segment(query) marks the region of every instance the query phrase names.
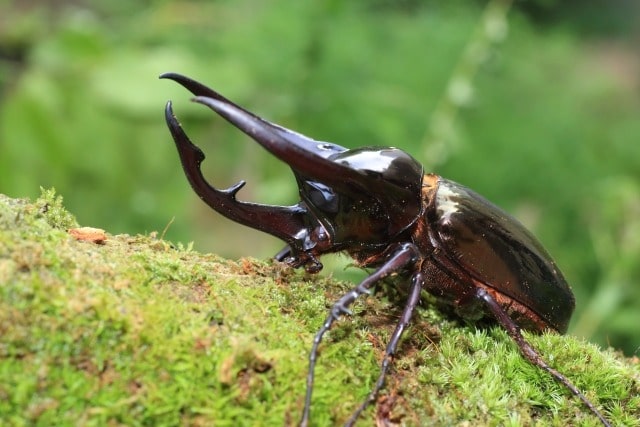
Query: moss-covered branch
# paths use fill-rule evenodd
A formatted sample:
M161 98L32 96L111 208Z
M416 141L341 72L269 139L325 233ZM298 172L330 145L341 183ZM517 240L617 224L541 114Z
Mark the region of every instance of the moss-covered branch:
M269 426L296 424L303 401L308 352L313 334L323 321L330 303L353 284L304 275L278 264L244 259L233 263L149 236L106 235L106 240L82 240L68 232L78 225L51 190L34 203L0 196L0 415L7 425L162 425ZM375 419L401 425L598 425L596 419L565 389L521 358L516 347L499 328L466 327L428 308L421 308L408 332L383 396L364 415L361 425L372 425ZM328 334L319 363L312 412L313 424L320 426L340 424L367 394L378 373L377 364L400 310L381 294L356 303L354 317L342 321ZM569 336L528 336L553 365L575 382L604 412L614 425L640 425L640 366L637 362Z

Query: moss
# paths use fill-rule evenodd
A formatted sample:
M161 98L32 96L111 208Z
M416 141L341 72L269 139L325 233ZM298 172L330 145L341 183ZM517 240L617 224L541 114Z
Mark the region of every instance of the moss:
M33 203L0 196L0 411L6 425L168 425L214 425L218 426L291 425L297 422L303 402L308 351L313 336L325 317L329 304L354 284L304 274L275 263L244 259L233 262L148 236L108 235L103 245L74 239L65 230L78 225L51 190ZM478 329L447 318L429 307L420 308L403 342L387 387L375 407L367 409L360 424L371 425L375 417L406 425L598 425L594 417L559 384L523 360L515 346L500 328ZM312 412L314 426L341 424L365 397L378 374L378 361L400 311L394 301L379 295L356 303L354 317L338 322L327 336L318 365ZM637 360L625 359L611 349L604 351L575 337L549 334L528 337L549 361L602 408L614 425L640 425L640 366Z

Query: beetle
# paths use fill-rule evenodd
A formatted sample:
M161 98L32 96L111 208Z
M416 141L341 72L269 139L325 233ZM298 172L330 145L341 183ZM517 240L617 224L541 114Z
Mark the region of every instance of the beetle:
M517 220L472 190L435 174L425 173L421 164L406 152L394 147L367 147L348 149L333 143L317 141L281 126L269 122L235 104L217 92L192 79L176 73L165 73L159 77L177 82L194 95L193 101L205 105L250 137L292 169L299 188L300 202L292 206L273 206L241 201L236 196L246 181L241 181L227 189L219 189L206 182L200 167L205 155L191 142L173 113L171 100L166 104L165 118L177 148L186 177L197 195L214 210L233 221L273 235L287 244L274 258L293 267L303 267L308 273L318 273L323 267L319 259L322 254L345 251L362 267L375 269L368 277L334 303L324 323L315 336L310 353L304 405L300 425L305 427L309 422L316 361L323 336L340 316L351 313L348 308L358 297L370 293L373 285L392 275L405 276L410 284L407 301L384 353L380 373L373 389L363 403L353 413L345 425L353 425L362 411L377 398L402 335L409 323L423 289L451 307L459 316L473 320L485 317L495 320L515 342L526 359L548 373L567 388L606 426L610 425L601 413L569 379L548 364L524 338L521 329L542 333L545 329L565 334L575 303L571 289L554 261L535 237Z

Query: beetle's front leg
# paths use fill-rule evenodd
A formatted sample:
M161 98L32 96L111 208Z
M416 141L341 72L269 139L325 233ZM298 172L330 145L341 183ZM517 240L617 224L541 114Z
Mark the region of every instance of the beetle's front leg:
M295 253L289 245L287 245L272 257L277 261L286 263L294 268L304 267L306 272L313 274L320 272L324 266L313 252L313 250Z
M291 256L291 247L287 244L285 247L275 254L273 258L277 261L282 262L287 258Z
M332 307L329 315L315 337L309 357L309 367L307 379L307 386L304 409L300 425L304 427L308 425L310 413L311 399L313 388L315 367L318 353L318 349L324 335L331 327L334 321L344 314L351 314L349 307L359 296L370 293L370 288L376 283L397 272L407 268L416 262L420 258L420 253L417 247L411 243L405 243L397 247L389 256L386 262L377 270L365 279L361 283L339 299ZM399 324L392 339L393 346L391 353L385 355L385 359L389 358L395 348L404 327L400 328ZM414 299L416 285L419 281L414 279L410 300ZM376 383L377 391L380 387ZM386 369L383 362L383 369Z

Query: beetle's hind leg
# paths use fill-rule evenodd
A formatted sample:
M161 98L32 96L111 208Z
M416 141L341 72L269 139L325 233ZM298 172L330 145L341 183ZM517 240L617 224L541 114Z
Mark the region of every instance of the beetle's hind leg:
M406 243L396 247L390 254L385 262L381 267L366 278L356 287L336 301L332 307L329 315L314 338L313 345L309 357L309 367L307 379L307 386L304 409L300 425L307 426L309 421L311 401L314 379L314 372L318 353L318 349L324 335L331 327L334 321L344 314L351 314L349 307L359 296L370 293L370 288L376 283L394 273L403 270L412 265L419 259L420 252L412 243ZM388 365L400 337L409 320L419 297L419 291L422 284L422 274L415 274L412 283L411 296L385 354L381 376L369 397L353 415L346 425L353 424L357 416L369 403L373 399L384 383L384 375L388 369ZM406 322L402 321L407 317Z
M557 370L548 365L536 349L531 346L525 339L521 332L520 328L507 314L493 297L484 288L478 288L476 295L488 308L500 325L504 327L510 337L515 341L524 357L532 363L547 372L568 389L586 405L589 409L601 422L605 427L611 427L610 424L600 412L573 383Z

